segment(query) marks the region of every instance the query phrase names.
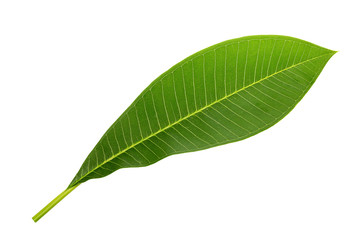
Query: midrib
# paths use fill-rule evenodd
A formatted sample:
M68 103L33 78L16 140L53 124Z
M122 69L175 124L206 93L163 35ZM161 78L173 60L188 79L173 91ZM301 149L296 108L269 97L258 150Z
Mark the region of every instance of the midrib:
M333 54L332 52L330 53L325 54L315 57L306 60L290 66L274 73L250 84L231 93L213 102L208 105L203 107L184 117L157 131L157 132L153 133L137 142L133 144L116 154L112 156L88 172L71 185L72 186L76 185L79 182L86 176L113 159L120 155L139 144L156 135L177 124L190 117L195 115L200 112L201 112L219 102L232 96L233 95L238 93L252 86L276 75L287 70L303 64L305 63L327 55Z

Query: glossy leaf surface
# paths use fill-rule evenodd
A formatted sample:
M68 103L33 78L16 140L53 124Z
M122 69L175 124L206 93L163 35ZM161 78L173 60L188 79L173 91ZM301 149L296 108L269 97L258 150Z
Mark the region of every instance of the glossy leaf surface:
M155 80L135 101L108 130L87 158L70 186L83 182L89 179L103 177L120 168L148 166L172 154L194 151L244 139L262 131L277 122L290 111L308 90L326 63L334 52L297 39L279 36L253 36L227 41L208 48L195 54L176 65Z

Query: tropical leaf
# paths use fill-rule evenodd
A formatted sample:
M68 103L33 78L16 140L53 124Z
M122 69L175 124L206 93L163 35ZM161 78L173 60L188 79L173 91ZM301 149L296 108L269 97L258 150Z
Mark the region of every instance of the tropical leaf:
M168 70L150 84L106 132L88 156L67 189L36 215L32 218L36 221L80 184L90 179L103 177L121 168L148 166L170 155L200 150L248 138L272 126L290 112L310 88L327 62L335 52L302 40L283 36L250 36L226 41L200 51L185 59Z

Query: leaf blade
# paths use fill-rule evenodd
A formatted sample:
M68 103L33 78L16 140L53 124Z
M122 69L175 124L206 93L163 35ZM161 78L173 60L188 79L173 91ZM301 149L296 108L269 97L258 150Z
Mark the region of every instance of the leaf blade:
M91 179L105 176L120 168L147 166L173 154L200 150L244 139L263 131L277 122L289 112L307 92L326 63L335 52L298 39L280 36L251 36L227 41L205 49L187 58L164 73L145 89L134 102L120 117L105 134L90 154L69 186L73 186ZM114 154L114 148L119 151Z

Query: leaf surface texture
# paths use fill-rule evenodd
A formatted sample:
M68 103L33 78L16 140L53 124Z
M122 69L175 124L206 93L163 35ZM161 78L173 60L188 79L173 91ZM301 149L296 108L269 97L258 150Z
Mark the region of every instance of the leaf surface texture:
M196 151L244 139L254 135L274 125L293 109L312 85L327 62L335 52L296 38L281 36L250 36L226 41L207 48L185 59L171 68L151 83L106 132L88 156L69 186L71 188L90 179L103 177L121 168L147 166L173 154Z

